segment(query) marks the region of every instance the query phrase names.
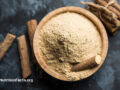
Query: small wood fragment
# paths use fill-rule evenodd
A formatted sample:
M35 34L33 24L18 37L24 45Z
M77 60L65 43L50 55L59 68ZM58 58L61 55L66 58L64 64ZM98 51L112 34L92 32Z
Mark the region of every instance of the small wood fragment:
M22 77L25 78L26 78L31 75L31 70L30 66L29 57L27 45L25 35L23 35L17 38L18 42L18 47L20 55L21 63L22 73Z
M16 37L15 35L8 33L2 43L0 43L0 60L2 60L2 59L5 55L5 54L12 44Z
M83 70L92 68L100 64L101 62L101 56L99 55L95 55L97 56L94 56L86 60L82 60L84 61L80 63L76 65L74 65L71 69L71 71L75 72Z

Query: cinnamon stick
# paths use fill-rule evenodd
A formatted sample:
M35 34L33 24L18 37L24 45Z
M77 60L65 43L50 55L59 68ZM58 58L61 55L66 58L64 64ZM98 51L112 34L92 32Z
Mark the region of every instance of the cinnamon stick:
M97 56L94 56L86 60L82 60L84 61L80 63L76 65L74 65L71 69L71 71L75 72L83 70L92 68L100 64L101 62L101 56L99 55L95 55Z
M0 43L0 60L2 60L2 59L5 55L5 54L12 44L16 37L15 35L8 33L2 43Z
M25 35L23 35L17 38L18 42L18 46L20 55L21 63L22 73L22 77L25 78L26 78L31 75L31 70L30 66L29 57L27 45Z

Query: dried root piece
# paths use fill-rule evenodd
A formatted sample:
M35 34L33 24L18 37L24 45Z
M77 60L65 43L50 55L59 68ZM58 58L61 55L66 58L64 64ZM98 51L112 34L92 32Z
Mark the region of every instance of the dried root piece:
M115 8L120 12L120 6L116 0L105 0L107 3L110 3L111 2L111 4L110 5ZM112 3L112 2L114 2Z
M33 39L34 35L37 25L37 20L33 19L27 22L28 33L31 47L32 51L32 58L34 63L38 63L37 62L34 55L33 50Z
M36 67L36 71L40 77L41 79L42 77L42 75L43 71L39 65L38 64L33 52L33 39L35 31L37 27L37 20L33 19L27 22L28 32L30 43L32 51L32 58L34 63Z
M27 45L25 37L25 35L23 35L17 38L18 42L18 46L20 55L21 63L22 73L22 77L25 78L26 78L31 75L31 70L30 66L29 57Z
M118 16L114 13L105 7L97 4L95 4L91 2L83 2L81 3L85 5L86 3L89 7L87 8L93 13L103 22L110 32L111 34L115 34L120 27L120 21L118 20Z
M104 0L95 0L95 3L108 8L108 9L114 13L118 16L118 19L120 19L120 12L118 10L111 6L107 6L110 4L108 3Z
M28 33L30 41L31 47L33 50L33 39L35 31L37 27L37 20L33 19L27 22Z
M92 68L100 64L101 62L101 56L99 55L95 55L97 56L94 56L86 60L82 60L84 61L80 63L76 65L75 65L71 68L72 69L70 70L75 72L83 70Z
M9 49L16 37L15 35L8 33L2 43L0 43L0 59L1 61L7 51Z
M115 3L115 0L106 0L108 1L108 5L107 3L106 8L109 6L110 6Z

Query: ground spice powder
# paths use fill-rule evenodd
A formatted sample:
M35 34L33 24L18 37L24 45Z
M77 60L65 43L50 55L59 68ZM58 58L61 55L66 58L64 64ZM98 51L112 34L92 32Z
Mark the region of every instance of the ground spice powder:
M85 75L80 72L71 72L70 70L73 64L79 63L86 59L87 59L94 55L102 53L101 52L102 44L100 35L95 25L88 19L84 16L76 13L70 12L65 12L54 17L47 22L43 27L40 33L40 48L44 56L44 58L48 66L55 71L62 75L63 75L69 79L67 80L73 80L71 81L78 80L79 80L82 75Z

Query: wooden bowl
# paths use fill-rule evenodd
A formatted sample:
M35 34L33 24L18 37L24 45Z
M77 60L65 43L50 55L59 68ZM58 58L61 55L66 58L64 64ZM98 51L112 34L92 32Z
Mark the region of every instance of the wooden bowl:
M100 20L94 15L90 12L82 8L78 7L68 6L70 7L63 7L55 10L46 15L40 22L36 30L34 37L33 45L34 51L35 56L39 64L45 72L46 72L50 75L57 79L65 81L69 81L68 79L63 76L59 74L53 70L49 68L49 67L43 59L43 56L40 49L39 48L39 37L40 33L39 35L41 29L44 25L49 20L53 17L61 13L68 12L73 12L78 13L85 16L87 18L93 22L98 29L99 32L101 36L102 42L102 51L101 55L102 59L102 63L98 66L94 68L89 70L88 72L84 71L81 71L85 74L84 75L80 77L80 80L84 79L92 75L93 74L100 68L104 61L106 57L108 49L108 38L104 27Z

